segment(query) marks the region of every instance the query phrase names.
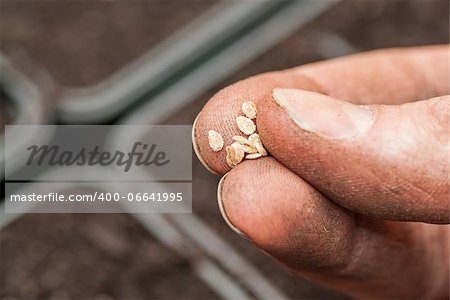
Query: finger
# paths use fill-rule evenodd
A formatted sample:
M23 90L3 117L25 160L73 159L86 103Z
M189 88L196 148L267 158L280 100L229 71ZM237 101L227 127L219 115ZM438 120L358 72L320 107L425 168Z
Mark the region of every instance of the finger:
M343 100L358 104L399 104L449 94L449 71L449 45L444 45L412 48L402 48L369 52L359 54L333 60L321 62L300 67L299 71L313 79L319 86L323 88L322 93Z
M427 224L418 223L375 222L370 219L365 219L334 204L319 193L306 182L272 158L263 158L255 161L246 161L240 164L225 176L221 181L218 192L224 216L233 227L237 228L258 246L298 274L309 279L359 298L402 298L423 297L443 293L448 279L446 267L442 262L447 253L438 251L443 246L435 232L427 232ZM431 247L427 247L429 238L435 238Z
M219 203L222 207L222 211L229 224L254 242L263 249L283 259L290 266L300 265L306 269L328 270L341 268L342 265L347 265L353 241L355 228L352 214L337 206L323 197L307 183L272 158L267 157L250 162L246 161L236 167L222 179L218 189Z
M277 86L290 87L301 87L308 90L316 91L320 91L316 84L307 77L299 76L288 71L282 72L275 72L259 75L234 84L220 91L210 99L194 121L192 138L193 142L193 147L198 158L209 171L219 174L223 174L230 170L225 160L226 156L225 147L220 152L215 152L209 147L208 136L208 130L214 130L220 133L224 139L225 145L229 145L233 142L232 137L236 135L242 135L236 124L236 117L242 115L241 110L242 103L248 101L252 101L256 103L268 92Z
M449 223L449 186L450 96L443 97L396 106L377 105L373 106L358 106L317 93L288 89L275 89L273 94L269 94L261 104L257 124L261 138L269 152L279 161L311 184L329 198L346 208L364 215L393 220L406 220L439 223Z
M226 155L224 150L217 152L212 151L208 144L208 130L214 130L222 134L227 146L232 142L232 136L241 134L236 125L235 119L241 112L241 103L251 100L258 104L262 97L276 87L296 88L323 93L357 103L365 101L369 103L406 102L423 99L448 93L448 46L435 46L407 49L396 49L375 51L304 66L288 70L263 74L240 81L222 90L212 97L199 114L194 124L193 133L193 139L194 149L201 162L212 172L223 174L230 170L225 160Z

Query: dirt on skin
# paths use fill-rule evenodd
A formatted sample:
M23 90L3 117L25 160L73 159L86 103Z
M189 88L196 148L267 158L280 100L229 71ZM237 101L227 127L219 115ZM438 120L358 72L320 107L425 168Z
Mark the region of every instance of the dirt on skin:
M192 262L164 246L142 228L138 222L129 215L117 214L88 215L50 214L35 214L22 217L1 231L0 244L1 299L214 299L219 298L211 289L198 279L192 270ZM448 43L449 32L448 11L448 1L377 1L345 1L236 72L217 86L208 91L196 101L166 120L164 124L191 124L200 109L211 95L221 88L233 82L261 72L286 68L323 59L314 40L324 32L334 32L340 34L358 51L397 46L409 46L427 44ZM40 62L52 72L62 84L85 85L103 77L134 56L153 44L141 39L147 34L136 28L137 35L127 26L121 31L116 28L123 22L127 24L134 21L127 19L143 20L143 10L128 8L123 14L119 8L112 9L111 16L106 18L109 23L115 23L111 30L104 30L93 54L82 50L94 46L75 36L64 36L63 28L49 29L63 32L51 35L55 40L41 45L32 30L45 30L29 28L33 22L49 22L43 24L61 24L67 19L67 30L71 32L70 26L80 16L74 12L85 10L86 1L74 2L64 10L37 8L39 4L26 1L10 2L6 11L2 3L2 23L15 24L2 27L3 40L8 40L9 46L22 46L38 57ZM292 275L261 252L249 242L239 237L228 228L220 215L216 201L216 188L219 177L209 174L193 155L193 211L218 234L231 244L272 282L290 297L297 299L346 299L340 295ZM129 32L128 40L115 45L120 32ZM55 45L60 45L58 52L45 53ZM73 51L62 46L68 38ZM139 3L159 3L155 1L135 1ZM112 51L121 47L129 50ZM25 18L31 18L26 22L20 23Z

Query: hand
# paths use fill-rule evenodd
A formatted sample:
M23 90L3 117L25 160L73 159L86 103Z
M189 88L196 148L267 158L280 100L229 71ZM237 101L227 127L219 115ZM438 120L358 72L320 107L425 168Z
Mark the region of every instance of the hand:
M449 298L449 226L436 224L449 224L449 178L450 104L449 91L449 49L446 45L418 48L381 50L303 66L288 70L263 74L238 82L220 91L205 106L197 118L194 128L194 146L199 158L210 171L224 175L219 185L219 202L223 215L230 226L299 275L358 298ZM226 146L232 143L231 137L240 133L234 122L242 102L253 100L258 106L257 127L262 140L272 157L244 161L232 170L226 165L224 150L213 152L208 145L207 131L212 129L222 133Z

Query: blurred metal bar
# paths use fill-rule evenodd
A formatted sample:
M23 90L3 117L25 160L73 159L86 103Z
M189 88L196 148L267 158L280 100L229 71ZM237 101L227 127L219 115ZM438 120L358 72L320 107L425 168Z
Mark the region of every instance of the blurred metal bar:
M130 214L140 221L145 228L161 239L170 242L167 237L174 236L174 230L197 247L202 254L213 258L218 261L225 270L239 280L244 288L259 299L267 300L278 299L282 300L287 298L282 291L277 288L268 280L242 256L225 240L220 236L198 217L194 213L172 214L156 215L158 214L142 214L130 212ZM118 130L111 132L105 143L105 149L117 149L124 144L130 144L130 141L141 140L145 133L145 126L142 129L136 128L132 137L129 133ZM140 169L136 169L136 178L147 178L152 181L151 174L146 174ZM127 202L121 202L125 209L131 204ZM171 236L163 233L170 227ZM119 171L117 166L112 166L113 169ZM177 248L176 242L174 242L175 248ZM165 221L167 225L162 225Z
M207 254L216 259L234 276L240 279L244 285L246 285L258 299L265 299L269 300L276 299L286 299L287 297L271 283L255 268L228 243L224 240L211 229L194 214L172 214L166 216L172 221L177 224L178 228L193 240L200 245Z
M0 203L0 230L8 225L15 220L23 215L24 214L13 214L5 213L5 203L4 201Z
M16 114L13 118L11 125L32 125L43 124L49 122L51 114L51 108L48 107L46 96L39 86L16 69L12 65L5 56L0 53L0 86L5 92L12 103ZM16 156L16 149L23 147L26 144L30 144L37 141L44 142L50 138L49 136L42 136L33 131L25 131L17 129L5 128L5 130L12 130L11 135L17 134L17 140L12 144L5 145L4 136L3 132L0 137L0 175L3 176L5 171L5 163L7 159L9 166L14 166L20 158ZM51 85L50 81L46 81L46 85Z
M170 43L154 52L146 58L137 61L109 80L87 91L73 91L66 95L59 108L62 119L68 122L98 122L100 118L109 118L129 105L131 101L143 96L150 90L161 89L156 96L149 97L152 101L140 107L136 113L121 120L122 124L156 124L194 99L208 89L274 45L290 35L300 27L337 2L333 0L325 1L296 0L283 2L283 6L273 15L267 15L265 19L232 43L225 45L201 64L190 69L166 86L162 84L183 69L177 68L176 63L183 63L198 51L203 55L207 54L202 47L209 47L208 42L213 42L214 47L218 45L216 37L232 36L229 31L221 31L230 28L222 27L225 21L237 33L239 21L249 22L256 10L261 18L268 6L280 1L271 1L237 2L230 6L234 7L231 11L216 8L215 16L220 20L222 15L224 19L220 23L216 18L213 23L204 23L200 22L196 25L208 32L201 41L206 44L198 43L185 32L173 40L184 36L182 47L188 49L184 55L174 56L170 59L164 60L163 55L173 52L172 56L179 52L167 47ZM168 216L131 214L150 232L166 243L176 248L184 245L194 245L202 252L218 260L229 273L237 277L253 295L263 299L285 299L285 295L270 283L225 241L193 214L184 216ZM215 286L213 279L210 285L222 297L231 299L239 293L246 295L231 279L233 295L224 295L226 289ZM151 56L161 59L162 64L158 68L150 70L146 63ZM198 253L186 251L193 260L198 258ZM220 273L220 278L227 278L226 273ZM220 269L214 269L215 275L219 274ZM207 268L199 268L203 273ZM199 277L206 278L202 272ZM196 38L203 38L200 33ZM169 219L178 226L172 225ZM187 246L182 250L191 248ZM117 132L116 137L121 135Z
M310 0L298 0L292 2L270 18L243 37L224 49L215 56L210 58L208 62L198 67L166 89L161 92L139 107L136 113L124 117L118 122L124 124L156 124L203 94L207 89L211 88L229 76L238 69L292 34L301 27L338 2L337 0L314 1Z
M190 260L193 265L194 269L198 276L220 296L224 299L252 299L235 280L224 272L216 263L209 259L205 255L198 247L194 245L190 239L185 236L165 218L163 216L155 214L150 215L146 214L132 214L140 223L148 231L159 240L182 256Z
M314 18L337 1L295 1L277 13L247 35L224 49L215 56L209 59L207 63L200 66L159 94L146 104L141 106L135 113L125 117L118 123L127 124L157 124L190 102L210 88L234 72L243 65L293 33L302 25ZM287 297L267 280L243 258L225 241L215 233L194 214L185 215L175 214L164 216L175 223L177 227L192 239L207 253L221 262L228 272L239 278L254 295L262 299L283 299ZM113 148L115 142L120 141L125 144L129 137L116 131L110 139ZM137 219L142 219L146 216L133 214Z
M242 29L247 27L268 13L275 11L277 7L287 5L288 1L228 1L222 2L211 9L192 23L166 40L156 47L109 78L99 84L88 88L68 90L64 93L59 105L59 115L64 122L73 123L97 123L114 116L137 99L152 90L156 89L166 81L185 69L191 68L192 63L199 60L205 60L204 56L210 56L210 52L224 43L232 42L235 36L239 34Z
M192 269L200 279L204 281L215 293L223 299L228 299L232 300L239 299L251 299L250 295L231 277L223 270L223 268L212 259L188 237L161 215L155 214L134 214L135 219L161 243L177 252L181 256L188 260L191 264ZM70 169L58 168L44 173L39 177L40 185L33 183L24 186L16 193L23 194L31 192L39 193L41 185L45 183L46 179L52 178L56 175L61 178L70 178ZM0 206L0 229L4 228L14 220L24 214L5 214L5 201ZM99 189L106 191L118 190L114 183L104 182L97 182ZM90 173L97 173L98 177L109 178L109 173L104 169L94 167L90 169ZM83 183L77 183L67 182L62 184L62 189L83 188ZM122 211L127 214L127 205L121 205ZM117 171L111 168L109 171ZM123 194L127 191L121 191Z
M338 34L333 32L324 32L322 31L313 38L312 42L315 46L319 54L325 59L329 59L341 56L349 55L360 51L355 47L348 41Z
M236 282L229 276L218 268L217 265L213 264L208 261L203 260L195 264L197 274L203 281L207 282L210 287L214 287L214 290L225 299L238 300L253 299L245 294Z

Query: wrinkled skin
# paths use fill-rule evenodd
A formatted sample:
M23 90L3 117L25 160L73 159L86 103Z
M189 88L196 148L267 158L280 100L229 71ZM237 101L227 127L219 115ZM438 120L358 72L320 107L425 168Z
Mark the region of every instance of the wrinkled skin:
M416 48L380 50L259 75L233 84L214 95L199 114L194 127L194 147L199 158L210 171L219 174L226 174L219 184L219 200L223 215L230 226L298 275L358 298L405 298L436 299L449 297L449 181L450 100L449 95L449 46L429 46ZM339 105L344 102L368 106L373 114L374 121L368 133L348 139L333 139L300 128L283 108L274 99L274 88L292 88L292 101L294 109L302 109L296 97L318 104L321 97L332 97ZM258 106L257 128L263 142L272 156L243 162L231 170L226 163L224 151L214 152L208 147L207 131L212 129L222 133L226 146L232 143L232 136L241 135L235 123L235 117L240 114L241 102L253 100ZM313 105L309 113L313 115L322 107Z

